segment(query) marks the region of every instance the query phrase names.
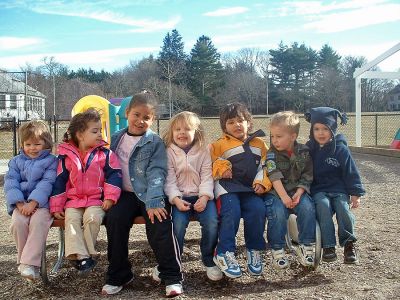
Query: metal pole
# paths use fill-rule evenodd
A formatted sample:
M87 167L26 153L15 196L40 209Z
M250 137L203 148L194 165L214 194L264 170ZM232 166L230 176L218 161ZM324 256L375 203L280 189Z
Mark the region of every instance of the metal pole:
M53 114L55 117L56 113L56 109L55 96L55 78L53 73L52 77L53 85Z
M375 144L377 147L378 143L378 116L376 113L375 118Z
M28 115L27 111L28 105L27 88L27 73L25 70L25 98L24 105L25 115L25 119L28 119Z
M359 76L355 78L355 93L356 93L355 97L356 103L355 102L356 110L356 145L357 147L361 147L361 79Z

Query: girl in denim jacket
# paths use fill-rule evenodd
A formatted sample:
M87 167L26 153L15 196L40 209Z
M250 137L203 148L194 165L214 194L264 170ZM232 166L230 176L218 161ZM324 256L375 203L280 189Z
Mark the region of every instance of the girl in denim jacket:
M19 130L21 145L20 154L14 157L9 163L9 169L5 177L4 189L5 193L8 212L12 217L11 225L10 229L16 243L18 255L17 257L18 269L21 274L21 276L31 281L37 279L39 276L43 246L52 222L52 218L49 212L49 208L48 199L51 193L56 174L57 162L57 158L51 154L52 144L52 137L45 123L38 121L30 121L21 126Z
M145 218L147 236L149 243L155 254L158 266L153 269L153 279L164 282L166 286L166 295L170 297L182 294L182 280L180 255L176 239L173 233L171 217L171 205L166 201L163 189L167 172L167 157L164 144L160 137L150 129L155 117L156 98L146 90L133 96L125 112L128 123L128 127L116 133L112 137L111 148L117 155L122 168L122 192L118 203L109 210L106 215L106 226L108 241L108 257L109 265L106 276L106 283L103 287L102 294L108 295L120 292L122 288L133 280L132 266L128 256L128 245L130 230L137 215Z
M204 130L196 113L185 111L174 116L170 121L168 128L163 137L167 147L168 161L168 174L164 190L169 199L169 202L173 205L172 212L174 228L174 232L177 237L181 255L183 252L184 236L191 216L196 216L201 226L202 236L200 245L202 256L202 260L206 268L207 277L211 280L216 281L222 279L223 274L213 261L213 256L217 242L218 228L218 216L213 194L214 182L212 176L212 166L210 153L206 147L205 142Z

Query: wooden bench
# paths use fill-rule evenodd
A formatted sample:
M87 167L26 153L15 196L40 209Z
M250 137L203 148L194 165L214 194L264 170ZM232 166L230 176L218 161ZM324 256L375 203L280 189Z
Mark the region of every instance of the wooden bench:
M54 219L51 226L59 229L58 249L57 260L49 273L53 275L57 273L62 266L65 254L65 238L64 231L65 225L63 220ZM43 247L42 255L40 272L43 283L48 284L49 282L47 271L46 253L46 249L47 245L45 240ZM145 224L145 220L143 216L139 216L134 218L134 224Z

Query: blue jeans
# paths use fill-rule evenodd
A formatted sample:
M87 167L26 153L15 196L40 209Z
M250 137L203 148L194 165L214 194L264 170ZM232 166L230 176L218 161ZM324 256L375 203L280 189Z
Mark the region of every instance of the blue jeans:
M287 222L289 215L293 213L297 215L297 225L299 233L299 243L305 245L315 243L316 217L314 204L312 198L306 193L303 194L298 204L292 210L285 207L281 199L272 194L268 193L264 198L264 202L266 207L266 216L268 220L267 233L268 240L272 249L277 250L284 248L286 244L285 236L287 232Z
M203 264L208 267L214 266L213 257L215 248L217 243L218 225L218 216L215 201L208 201L205 210L199 213L194 210L192 206L190 211L179 211L174 205L172 209L172 219L174 228L174 232L179 244L181 255L183 251L184 239L187 227L192 216L196 217L200 224L202 233L200 246ZM197 201L198 197L183 197L184 200L193 204Z
M244 235L246 248L252 250L265 250L265 241L263 235L265 228L265 206L262 198L251 192L244 192L242 193L229 193L225 194L220 197L221 204L219 232L219 239L217 247L217 254L225 253L226 251L235 252L236 248L236 235L238 231L241 217L244 221Z
M338 227L338 237L340 246L344 246L347 241L355 241L357 240L354 232L355 218L350 209L349 200L349 195L341 193L331 193L319 192L314 195L313 198L315 202L317 218L321 229L322 248L336 247L335 226L332 218L335 213Z

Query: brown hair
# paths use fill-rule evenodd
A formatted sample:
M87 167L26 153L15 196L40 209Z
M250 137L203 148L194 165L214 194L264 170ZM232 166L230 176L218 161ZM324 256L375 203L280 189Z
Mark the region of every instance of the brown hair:
M237 117L243 117L249 124L249 131L251 131L253 126L252 119L252 117L250 113L244 104L238 102L227 104L225 107L224 106L220 113L220 124L221 128L225 133L226 131L226 123L228 119L231 119Z
M24 142L29 139L43 140L44 142L44 149L52 149L53 143L52 137L48 127L45 122L38 120L33 120L23 124L19 129L19 134L20 146L23 147Z
M67 131L64 135L63 142L67 142L71 140L77 146L79 146L79 142L77 137L77 133L80 132L84 132L88 127L88 123L91 122L98 122L101 120L101 116L97 110L93 108L89 108L89 109L81 113L79 113L73 116L68 127Z
M190 128L195 130L194 141L193 139L193 144L197 144L201 147L205 146L205 138L204 129L197 114L188 111L184 111L179 113L174 116L169 120L167 128L163 135L163 139L167 147L174 143L173 138L173 130L176 125L180 123L187 124Z
M144 90L132 96L132 97L128 105L126 109L127 114L133 107L141 105L146 105L150 107L154 115L155 115L155 111L158 104L157 98L155 97L153 93L147 90Z
M296 133L298 136L300 127L300 122L298 116L292 111L283 111L275 114L271 117L270 123L270 127L275 126L284 126L291 133Z

